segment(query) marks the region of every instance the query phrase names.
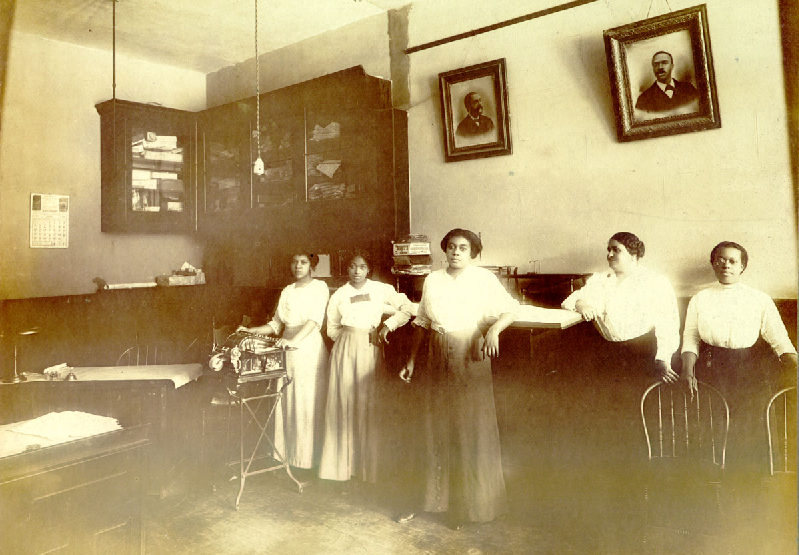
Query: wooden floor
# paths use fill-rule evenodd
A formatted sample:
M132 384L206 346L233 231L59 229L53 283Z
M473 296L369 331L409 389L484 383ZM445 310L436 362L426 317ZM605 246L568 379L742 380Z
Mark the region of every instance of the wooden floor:
M418 406L412 388L394 378L382 381L382 395L393 402L385 406L385 435L381 451L385 478L376 486L344 494L338 484L314 479L301 495L283 471L248 478L239 511L234 508L239 482L222 480L213 491L207 472L189 463L165 499L148 498L146 547L149 554L272 554L290 555L491 554L637 554L796 554L796 476L783 480L759 476L745 483L722 484L721 512L716 515L713 493L706 498L677 492L684 505L667 508L675 514L693 514L699 525L688 535L673 528L668 521L647 519L642 482L629 467L601 465L611 453L623 449L639 453L633 446L610 443L605 447L587 449L585 438L575 431L573 417L581 408L570 405L554 392L548 364L519 363L529 346L523 340L517 356L504 357L496 364L494 381L504 469L510 511L493 523L467 525L457 532L447 527L441 514L422 514L407 524L394 523L393 517L404 508L413 475L411 452L417 428L412 420Z

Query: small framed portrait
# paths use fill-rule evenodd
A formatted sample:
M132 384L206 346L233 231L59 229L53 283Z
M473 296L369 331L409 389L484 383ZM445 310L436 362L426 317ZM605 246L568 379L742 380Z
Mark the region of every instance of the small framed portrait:
M617 134L620 141L628 141L716 128L721 126L705 4L605 31L604 38L616 119Z
M507 95L505 60L499 59L488 62L439 74L439 81L444 138L445 158L447 162L501 155L507 155L512 153Z

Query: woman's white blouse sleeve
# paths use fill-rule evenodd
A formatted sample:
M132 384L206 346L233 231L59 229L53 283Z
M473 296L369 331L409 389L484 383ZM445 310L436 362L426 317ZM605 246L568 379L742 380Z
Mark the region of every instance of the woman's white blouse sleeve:
M698 327L698 316L696 296L693 296L689 302L686 314L683 335L682 353L690 352L698 355L699 344L701 339Z
M341 321L342 316L339 307L339 303L342 295L337 294L339 290L337 290L331 297L327 307L326 316L327 314L327 334L334 342L340 333L342 328Z
M329 289L326 283L321 281L316 281L312 283L314 286L308 308L307 320L312 320L316 322L317 326L321 327L324 321L326 309L329 301L330 296Z
M489 279L487 279L486 290L491 293L488 297L487 309L485 317L499 317L501 314L510 313L517 319L520 305L518 301L511 295L496 276L489 273Z
M386 290L385 303L392 307L396 312L383 323L391 332L407 323L411 317L411 302L405 294L397 292L394 287L388 284L384 284Z
M773 299L764 294L767 298L764 302L764 308L760 333L763 338L772 348L778 357L786 353L796 354L796 347L792 344L784 324Z
M601 301L600 299L604 290L607 286L608 277L607 273L596 273L589 276L583 287L574 291L562 302L561 307L567 310L576 311L576 303L581 300L584 300L596 308L600 308Z
M280 335L284 328L284 322L281 316L281 312L285 312L286 308L285 307L287 298L287 294L288 286L282 290L279 298L278 305L272 318L269 323L269 325L273 330L276 335Z
M426 329L430 329L431 321L427 306L427 294L429 275L428 278L424 280L422 290L422 295L416 316L412 324Z

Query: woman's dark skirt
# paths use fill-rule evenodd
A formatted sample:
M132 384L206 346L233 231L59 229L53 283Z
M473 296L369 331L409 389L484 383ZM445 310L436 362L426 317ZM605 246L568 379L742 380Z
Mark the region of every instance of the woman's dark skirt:
M778 364L773 352L764 342L759 341L753 347L741 349L729 349L701 343L695 369L696 378L717 388L726 399L730 410L730 421L726 455L727 469L732 473L749 475L754 478L768 471L768 457L765 418L765 410L768 400L775 390L774 377Z
M423 510L431 512L449 511L451 518L462 521L484 522L492 520L506 511L506 492L502 470L499 435L496 416L490 359L482 357L484 338L478 329L444 334L430 331L425 362L413 376L423 390L424 410L423 426L424 448L422 465L423 479Z

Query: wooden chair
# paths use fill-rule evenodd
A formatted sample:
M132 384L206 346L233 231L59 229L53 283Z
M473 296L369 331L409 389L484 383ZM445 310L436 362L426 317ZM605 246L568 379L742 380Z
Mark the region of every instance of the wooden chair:
M769 474L763 481L763 499L758 511L760 518L758 522L763 529L764 544L760 551L764 553L787 553L796 551L796 540L797 506L796 499L797 483L797 389L796 386L783 389L773 395L767 403L765 417L768 448Z
M116 366L139 366L163 364L173 364L181 362L180 350L170 343L160 343L156 344L134 345L124 351L119 357Z
M726 551L718 545L724 542L726 520L721 501L721 485L726 455L726 446L729 427L729 406L720 392L704 382L698 382L698 391L692 399L684 383L670 384L659 382L648 387L641 399L640 410L647 447L648 461L644 492L645 518L644 543L646 552L714 553Z
M184 346L172 341L162 341L150 343L138 343L126 349L119 357L116 366L137 366L167 364L205 363L212 348L211 344L212 338L209 333L202 336L197 337Z
M766 406L766 430L768 443L769 473L772 477L776 474L797 474L797 440L796 433L797 411L797 390L795 386L783 389L771 397Z

